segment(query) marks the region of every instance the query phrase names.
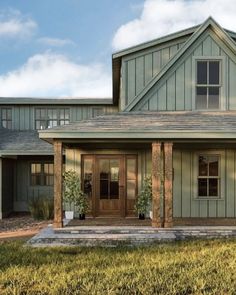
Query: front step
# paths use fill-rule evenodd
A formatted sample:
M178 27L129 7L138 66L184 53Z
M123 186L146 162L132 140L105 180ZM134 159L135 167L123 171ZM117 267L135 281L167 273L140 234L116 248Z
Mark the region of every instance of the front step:
M156 243L171 242L179 240L194 239L199 238L203 239L222 238L236 238L236 227L212 227L178 228L160 229L148 227L132 227L128 226L120 227L113 227L109 226L99 227L79 227L56 229L50 226L41 231L41 232L27 242L29 245L37 247L44 246L93 246L114 247L122 245L125 246L131 246L148 245Z

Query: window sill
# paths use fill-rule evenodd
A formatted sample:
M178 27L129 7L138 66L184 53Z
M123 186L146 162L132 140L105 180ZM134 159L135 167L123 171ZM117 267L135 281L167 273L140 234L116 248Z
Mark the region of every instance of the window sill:
M199 201L224 201L224 198L218 197L195 197L194 200Z

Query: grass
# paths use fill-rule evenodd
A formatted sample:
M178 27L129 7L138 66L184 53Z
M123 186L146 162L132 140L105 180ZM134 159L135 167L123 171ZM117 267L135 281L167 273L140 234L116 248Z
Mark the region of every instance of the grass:
M230 240L215 240L213 241L199 241L183 242L131 249L123 247L109 249L105 248L40 248L40 249L24 247L22 241L1 242L0 247L0 294L87 294L91 295L96 294L166 294L236 294L236 241Z

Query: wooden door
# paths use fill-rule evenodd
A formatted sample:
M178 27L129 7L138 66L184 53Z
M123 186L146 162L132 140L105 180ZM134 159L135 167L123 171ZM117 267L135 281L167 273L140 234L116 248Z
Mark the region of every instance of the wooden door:
M96 208L97 214L95 215L102 216L122 216L122 210L124 201L123 190L124 185L123 174L123 157L119 156L97 156L96 163Z

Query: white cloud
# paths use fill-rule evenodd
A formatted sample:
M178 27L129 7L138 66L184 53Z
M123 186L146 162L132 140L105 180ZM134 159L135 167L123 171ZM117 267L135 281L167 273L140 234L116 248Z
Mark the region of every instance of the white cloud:
M15 37L19 38L23 38L31 36L35 31L37 27L37 26L36 22L29 17L27 16L22 15L20 11L11 9L9 10L1 10L0 13L0 37L11 38Z
M48 53L31 56L25 64L18 69L1 76L0 77L0 96L5 97L85 97L111 97L111 74L107 72L103 65L99 64L94 64L84 65L73 62L63 55Z
M214 17L219 24L227 29L236 30L235 14L236 8L236 0L194 0L190 1L180 0L145 0L143 8L140 17L135 19L120 27L115 34L112 44L114 49L118 50L144 42L176 31L202 23L206 18L210 16Z
M57 47L61 47L69 45L75 45L75 44L72 40L68 39L51 38L49 37L41 37L43 38L39 38L37 41L42 44L48 46Z

